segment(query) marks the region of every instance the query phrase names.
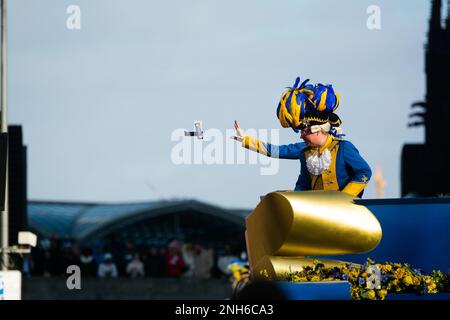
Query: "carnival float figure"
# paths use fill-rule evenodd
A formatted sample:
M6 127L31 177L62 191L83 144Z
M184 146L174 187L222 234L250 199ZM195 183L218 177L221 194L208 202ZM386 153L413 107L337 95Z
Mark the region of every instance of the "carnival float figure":
M292 128L305 141L292 144L278 146L263 142L251 136L246 136L236 120L234 124L237 134L233 138L241 142L243 147L274 158L300 160L301 166L300 174L295 185L295 191L318 190L339 190L354 196L361 196L371 176L371 170L367 162L363 159L354 145L349 140L344 140L341 125L341 120L334 111L339 107L340 97L331 85L315 84L317 85L308 84L309 78L301 83L298 76L294 85L283 92L276 113L281 125L285 128Z
M301 170L293 191L272 192L263 197L258 205L246 219L246 238L251 278L257 279L264 275L272 279L282 279L287 272L301 270L303 266L312 264L314 257L368 252L377 246L382 236L381 226L369 209L354 202L357 197L361 197L371 175L371 169L351 142L343 139L340 117L335 113L341 98L331 85L309 84L309 79L301 82L298 76L293 86L288 88L282 94L276 113L282 127L293 129L305 141L287 145L276 146L246 135L235 120L236 136L231 137L241 142L244 147L270 157L300 160ZM339 266L346 262L324 259L320 260L327 266Z

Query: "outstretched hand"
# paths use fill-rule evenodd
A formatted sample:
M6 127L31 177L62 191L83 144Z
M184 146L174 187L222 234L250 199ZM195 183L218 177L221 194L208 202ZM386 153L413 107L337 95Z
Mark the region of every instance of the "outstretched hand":
M232 136L231 139L234 139L240 142L242 142L244 138L244 134L242 129L240 128L239 124L236 119L234 122L234 126L236 130L236 136Z

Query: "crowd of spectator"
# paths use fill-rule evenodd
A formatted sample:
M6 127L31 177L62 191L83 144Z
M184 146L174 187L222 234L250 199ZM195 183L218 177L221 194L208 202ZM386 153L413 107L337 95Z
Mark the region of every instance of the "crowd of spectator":
M83 276L105 278L128 277L132 278L147 277L194 277L198 278L227 277L231 272L228 268L229 264L236 260L246 259L245 252L240 252L227 245L218 249L208 248L199 244L183 243L177 240L170 241L166 246L135 246L132 241L122 242L112 241L107 243L97 242L91 246L79 247L68 241L63 241L53 237L49 239L40 240L39 247L33 249L32 254L24 256L22 264L22 271L25 276L57 276L65 274L68 266L73 265L79 266Z

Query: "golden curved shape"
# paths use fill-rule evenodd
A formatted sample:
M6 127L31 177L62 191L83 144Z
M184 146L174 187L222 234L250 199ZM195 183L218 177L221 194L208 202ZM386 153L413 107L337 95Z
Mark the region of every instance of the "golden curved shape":
M333 255L368 252L375 248L381 240L382 234L381 226L378 221L368 208L354 203L352 196L339 191L307 191L299 192L290 191L286 192L272 192L265 196L246 220L246 240L250 266L255 266L265 256L310 256Z

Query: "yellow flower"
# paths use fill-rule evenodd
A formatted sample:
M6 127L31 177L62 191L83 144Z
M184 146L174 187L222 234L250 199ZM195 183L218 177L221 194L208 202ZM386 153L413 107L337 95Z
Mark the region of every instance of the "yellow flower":
M358 287L354 286L352 286L350 290L351 296L352 299L355 300L359 300L361 299L360 295L360 291Z
M395 271L394 276L396 279L400 279L404 277L406 273L404 269L403 268L399 268Z
M410 267L406 262L405 264L386 262L385 264L375 264L372 260L368 260L367 264L375 265L383 274L393 274L393 277L389 276L386 281L386 288L366 291L360 286L359 277L367 281L368 276L367 272L362 272L361 267L348 264L339 267L339 273L344 274L348 276L348 281L352 284L350 292L352 299L361 299L361 291L365 299L385 299L386 295L391 292L397 293L405 291L410 291L412 287L419 290L426 283L427 293L436 293L445 289L450 278L447 274L445 274L438 270L433 270L432 275L418 275L417 271L412 272ZM334 277L326 276L334 273L334 268L324 267L320 269L314 268L300 272L290 272L285 275L284 279L290 279L294 282L303 282L310 281L314 282L323 281L337 281ZM233 277L236 282L249 277L249 270L240 265L230 265L229 267L233 272ZM270 280L267 270L261 270L261 275ZM320 262L315 259L314 266Z
M427 292L430 293L437 293L436 283L434 281L431 277L427 277L426 276L425 281L427 285Z
M378 297L382 300L384 300L387 294L387 290L383 289L379 290L377 292Z
M319 278L321 277L316 275L312 277L311 280L311 281L316 282L322 280Z
M388 264L386 266L385 264L382 268L382 271L387 272L391 272L392 270L392 266Z
M427 291L429 294L433 294L437 293L437 289L434 287L429 287L427 290Z
M295 275L292 280L295 282L303 282L307 281L307 278L303 276Z
M407 275L409 276L405 276L403 279L403 283L407 286L409 286L413 284L413 280L411 276Z
M368 300L369 299L374 300L376 296L375 291L373 290L369 290L367 293Z
M390 287L396 292L402 291L401 290L401 289L399 285L399 280L395 279L390 283Z

